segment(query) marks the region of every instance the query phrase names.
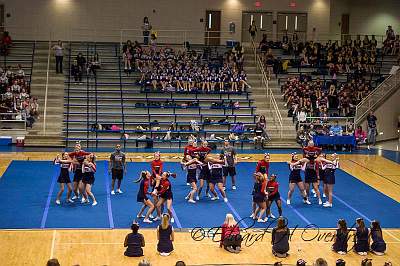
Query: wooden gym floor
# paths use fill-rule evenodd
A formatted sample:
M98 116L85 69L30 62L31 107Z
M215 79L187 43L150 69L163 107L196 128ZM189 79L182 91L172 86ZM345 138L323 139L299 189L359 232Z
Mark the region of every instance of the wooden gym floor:
M58 258L62 265L136 265L142 259L134 258L127 258L123 256L123 239L130 230L115 229L111 230L0 230L0 251L1 265L44 265L48 259L53 257ZM310 266L317 257L324 257L330 265L334 265L334 261L339 258L345 259L348 265L359 265L363 258L352 253L342 256L330 251L330 235L334 230L307 231L296 229L290 243L291 248L290 255L287 259L275 259L271 253L270 234L266 233L262 239L255 242L249 239L241 254L231 254L219 248L219 244L208 239L198 242L193 240L188 232L176 232L174 245L176 250L168 257L160 257L156 252L156 230L140 230L146 239L145 256L154 266L174 265L177 260L184 260L188 265L219 264L250 265L255 264L261 265L281 261L287 264L294 264L300 258L305 259ZM400 203L400 165L377 155L340 155L341 168L358 179L390 197ZM383 256L367 255L373 259L373 265L382 265L386 261L390 261L395 265L400 265L400 229L384 229L384 236L387 243L387 254ZM0 154L0 176L3 174L11 160L52 160L56 154L32 152L28 153L6 153ZM130 154L126 156L133 161L148 161L152 158L152 154ZM240 154L240 161L252 162L261 158L262 154ZM270 159L274 162L288 161L289 154L272 154ZM168 161L178 161L180 154L163 154L163 160ZM261 232L250 231L246 232L254 238L261 237ZM98 153L98 159L104 159L109 155L105 153ZM303 241L305 235L309 238L316 237L311 241Z

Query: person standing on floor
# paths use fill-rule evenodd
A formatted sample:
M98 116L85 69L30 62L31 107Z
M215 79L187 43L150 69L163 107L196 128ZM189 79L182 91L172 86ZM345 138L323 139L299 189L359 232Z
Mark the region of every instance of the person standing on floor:
M223 168L223 186L225 190L228 174L231 177L232 181L232 189L236 191L236 171L237 159L237 155L236 151L233 146L230 145L229 140L225 140L224 142L224 146L221 151L221 155L223 155L224 156L225 164Z
M367 119L368 133L367 137L368 141L368 149L370 149L370 145L372 144L374 146L376 142L377 128L377 124L376 126L377 118L373 113L372 111L368 114Z
M249 27L249 32L253 41L255 40L256 33L257 31L257 27L254 20L253 20L250 26Z
M148 17L144 17L143 22L142 28L143 32L143 34L144 42L143 40L144 45L148 45L149 41L149 37L152 26L149 21Z
M123 193L120 188L121 187L121 183L124 175L126 175L126 155L122 152L121 151L121 145L117 143L115 151L110 155L108 170L109 168L109 174L112 174L111 193L113 195L115 195L114 186L115 188L115 182L116 178L118 180L117 189L117 193L123 194L121 193Z
M63 73L63 49L64 51L63 45L61 41L62 40L58 40L57 44L52 47L55 53L56 67L56 73Z

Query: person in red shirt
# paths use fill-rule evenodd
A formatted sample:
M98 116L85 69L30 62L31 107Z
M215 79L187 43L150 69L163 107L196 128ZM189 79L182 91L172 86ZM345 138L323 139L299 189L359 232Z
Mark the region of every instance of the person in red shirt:
M270 209L271 205L274 200L278 208L279 216L282 216L282 203L280 198L279 187L279 183L275 181L277 176L273 173L270 177L270 179L267 183L267 189L266 187L267 195L267 215L269 216L265 219L268 220L268 217L274 218L276 218L271 214Z
M174 220L172 210L173 195L172 190L172 185L170 181L169 180L169 176L172 175L168 172L163 172L160 179L160 183L158 187L156 187L156 193L159 197L159 199L156 205L158 217L153 221L160 220L161 218L161 207L165 202L167 203L167 207L168 213L171 218L171 223L174 223Z
M71 159L74 167L73 166L74 171L73 186L74 195L72 198L72 200L78 199L80 193L82 195L84 191L83 192L83 188L82 177L83 179L82 165L84 161L86 156L92 154L89 152L85 152L85 151L81 149L81 147L80 143L76 143L74 152L68 153L68 155ZM79 193L78 195L78 191L79 189Z
M264 156L264 158L257 163L255 172L258 173L260 173L264 175L266 179L268 179L268 175L270 163L270 155L269 153L265 153Z
M193 156L193 150L196 149L196 145L194 143L193 139L189 139L188 141L188 145L184 147L184 157L186 157L188 155Z
M196 198L197 202L199 200L205 180L207 182L207 186L206 193L209 197L211 197L208 192L209 192L209 183L208 185L210 178L210 171L207 164L205 163L205 159L211 151L211 148L208 147L208 142L204 140L201 145L201 146L196 148L193 150L193 154L200 162L204 164L204 165L201 169L199 174L200 184Z
M139 202L143 203L143 205L141 209L137 215L137 218L144 218L143 222L148 223L152 223L152 222L149 218L152 212L154 211L155 207L153 203L148 196L149 196L149 189L151 185L151 173L148 171L142 171L141 174L140 181L141 179L140 187L137 196L137 202ZM149 208L145 216L142 216L142 214L146 208L146 207L150 207Z
M162 163L160 152L155 152L154 155L154 159L151 163L151 182L150 182L153 188L153 194L152 192L154 204L157 205L158 199L158 198L156 194L156 190L159 186L161 178L161 174L163 173L163 161Z
M322 148L321 148L314 146L314 142L311 140L310 139L307 146L303 148L303 157L311 161L316 160L321 153L322 152Z
M224 223L221 227L222 231L221 236L220 247L224 246L224 249L230 252L234 253L238 253L241 251L241 247L242 237L240 234L240 229L239 225L235 220L232 214L228 213L226 216Z

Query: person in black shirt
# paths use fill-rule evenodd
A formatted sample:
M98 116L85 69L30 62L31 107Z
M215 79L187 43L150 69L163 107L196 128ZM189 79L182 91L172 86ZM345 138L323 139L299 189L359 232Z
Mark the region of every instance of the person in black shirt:
M340 219L338 222L338 229L337 227L334 243L332 246L332 250L336 252L341 255L343 255L347 253L347 249L348 245L347 243L348 239L348 230L346 222L344 219Z
M132 233L129 233L126 237L124 243L124 247L128 247L124 253L125 256L132 257L138 257L143 256L143 251L142 247L146 246L145 245L145 241L144 238L142 234L138 233L139 227L139 226L135 221L131 226Z
M376 123L377 119L371 110L367 117L368 131L367 136L368 144L368 148L369 150L371 143L374 147L376 140L377 130L376 126L377 127Z

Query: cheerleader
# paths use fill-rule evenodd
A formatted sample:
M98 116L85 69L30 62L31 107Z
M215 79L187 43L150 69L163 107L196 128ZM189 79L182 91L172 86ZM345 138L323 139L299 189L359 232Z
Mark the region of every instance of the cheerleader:
M215 190L215 186L217 186L224 199L224 202L228 202L228 200L225 191L223 187L223 167L225 163L223 154L221 155L219 159L215 159L210 156L207 156L205 161L208 163L208 167L210 171L210 178L209 185L211 193L214 195L211 199L212 200L218 200L219 198L217 193Z
M173 195L171 181L170 183L169 178L171 174L168 172L163 172L160 178L160 182L158 187L156 187L156 192L152 194L159 195L159 199L156 205L156 207L158 215L155 219L155 221L161 219L161 208L166 201L167 204L167 208L169 216L170 214L171 219L171 223L174 223L174 220L172 210Z
M238 86L239 78L236 72L234 72L232 76L230 82L231 80L231 91L233 92L237 92L238 90Z
M163 163L161 159L161 156L159 151L158 151L154 153L154 158L151 164L152 183L153 187L157 187L160 179L160 176L163 170Z
M68 153L68 155L72 160L74 170L73 187L73 191L75 195L72 198L72 200L78 199L78 195L84 193L83 185L82 180L83 176L82 167L83 161L85 160L85 156L87 156L91 154L91 153L83 151L81 147L80 143L76 143L75 147L74 152ZM79 194L78 193L79 190Z
M339 159L336 154L331 155L333 156L331 161L325 160L323 162L322 168L325 172L325 178L324 185L326 182L326 187L327 187L326 191L328 198L328 199L323 205L323 207L331 208L333 205L332 206L333 187L335 183L335 171L339 166Z
M183 168L187 170L187 183L190 184L191 188L190 192L188 194L185 198L190 203L195 203L197 202L193 199L197 191L197 170L202 164L197 158L193 158L189 155L186 155L184 159L181 163L183 167Z
M137 215L137 218L144 218L143 222L146 223L152 223L152 221L148 218L150 218L153 211L154 211L155 207L153 203L149 198L148 196L150 193L148 192L151 184L151 173L148 171L143 171L141 172L140 183L140 187L137 196L137 202L139 202L143 203L143 205L141 209ZM149 208L145 216L142 215L142 214L146 208L147 207Z
M276 176L277 175L273 174L270 176L270 180L267 183L266 187L267 195L267 216L265 220L266 222L268 219L268 217L275 218L273 214L270 211L271 205L273 201L276 203L278 209L279 215L280 216L282 216L282 203L280 197L279 188L279 184L276 180Z
M298 156L296 153L292 153L292 158L291 162L288 162L290 171L289 180L289 189L286 203L289 205L291 204L291 197L294 191L296 184L301 193L303 198L303 202L306 204L310 204L312 203L308 200L306 190L305 192L304 184L302 180L300 172L303 168L304 167L300 164L296 164L299 160Z
M198 201L202 191L205 181L207 184L206 194L210 197L208 190L209 186L208 186L210 178L210 170L205 162L205 160L208 155L211 151L211 150L208 146L208 142L205 140L203 140L200 147L193 149L193 153L203 165L202 166L199 174L200 184L197 194L196 199Z
M265 153L263 159L259 161L258 162L256 166L256 173L260 173L264 175L267 180L268 180L268 175L270 163L270 155L269 153Z
M307 194L308 196L309 194L310 186L312 186L314 192L318 198L318 201L319 205L322 205L322 201L318 186L318 173L317 175L318 164L316 160L310 161L312 160L308 160L308 162L305 162L304 168L305 174L305 186Z
M267 181L264 175L260 173L256 173L254 174L255 180L252 193L253 197L253 205L255 205L258 207L254 208L253 207L253 212L250 217L254 219L257 219L258 222L266 222L267 220L262 219L263 216L266 210L266 189ZM258 220L257 217L257 213L258 215Z
M263 159L259 161L258 162L256 166L255 174L259 174L263 175L265 180L268 181L268 177L270 162L270 155L269 153L265 153ZM253 213L255 212L257 205L254 201L253 204Z
M68 153L64 152L63 154L62 152L61 159L59 155L55 158L54 163L60 165L60 174L57 181L60 185L60 189L58 193L57 192L56 204L59 205L61 204L60 199L64 191L64 186L66 183L67 187L67 203L73 203L74 201L70 198L72 190L71 181L69 175L69 171L71 168L72 164L72 160L69 158Z
M86 156L85 160L84 160L82 168L83 176L82 181L83 185L84 193L82 196L82 203L89 203L88 196L90 196L91 197L93 201L92 206L96 206L97 202L94 195L91 190L92 187L94 183L95 179L94 172L95 174L96 170L95 158L93 154L89 154L91 155Z

